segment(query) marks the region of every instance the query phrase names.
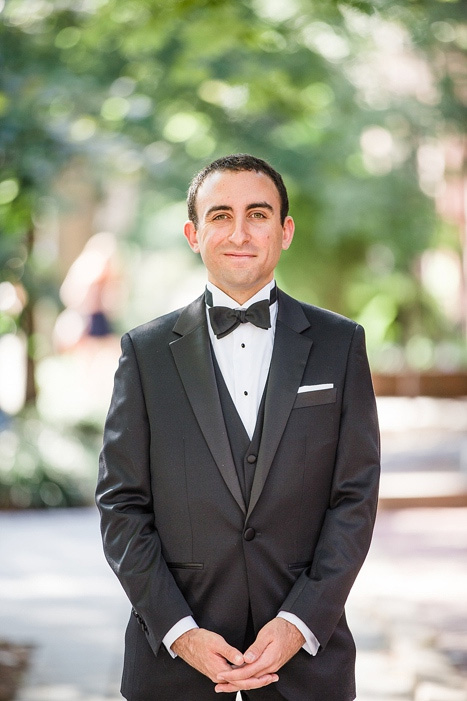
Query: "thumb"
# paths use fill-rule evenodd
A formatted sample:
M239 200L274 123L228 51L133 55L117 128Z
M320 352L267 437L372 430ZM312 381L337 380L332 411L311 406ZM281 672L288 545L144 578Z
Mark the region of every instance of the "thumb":
M244 657L242 653L237 649L230 645L225 641L224 641L222 645L218 651L224 658L232 664L236 666L240 666L244 664Z
M258 636L254 643L247 649L243 656L246 664L250 664L258 659L262 654L268 645L269 642L265 636L262 637Z

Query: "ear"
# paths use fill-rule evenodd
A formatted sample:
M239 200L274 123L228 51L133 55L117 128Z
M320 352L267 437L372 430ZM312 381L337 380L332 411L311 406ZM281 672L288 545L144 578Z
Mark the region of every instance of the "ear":
M187 220L184 225L184 234L187 240L190 247L195 253L199 253L199 245L198 240L197 231L194 224L192 220Z
M293 238L295 227L294 221L291 216L287 216L284 221L283 228L283 232L282 249L287 250L291 244Z

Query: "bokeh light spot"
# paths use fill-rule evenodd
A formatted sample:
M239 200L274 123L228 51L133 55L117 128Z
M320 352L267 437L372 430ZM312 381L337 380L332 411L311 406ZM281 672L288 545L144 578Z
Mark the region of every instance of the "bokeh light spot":
M0 205L8 204L16 198L19 193L19 185L16 179L7 179L0 183Z

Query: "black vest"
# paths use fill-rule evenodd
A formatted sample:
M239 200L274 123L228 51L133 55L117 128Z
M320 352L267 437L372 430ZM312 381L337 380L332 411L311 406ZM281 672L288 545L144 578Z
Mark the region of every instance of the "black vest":
M237 472L243 496L247 506L250 498L256 464L261 442L264 418L264 409L267 381L259 409L254 433L251 441L236 408L216 360L213 348L212 354L220 400L227 432L231 448L232 455Z

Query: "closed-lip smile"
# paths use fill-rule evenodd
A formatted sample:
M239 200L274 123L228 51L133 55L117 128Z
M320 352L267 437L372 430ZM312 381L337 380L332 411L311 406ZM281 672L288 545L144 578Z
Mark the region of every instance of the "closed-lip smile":
M224 255L232 257L254 257L255 255L254 253L246 252L226 252Z

